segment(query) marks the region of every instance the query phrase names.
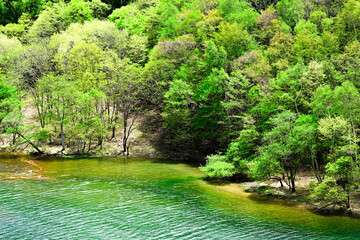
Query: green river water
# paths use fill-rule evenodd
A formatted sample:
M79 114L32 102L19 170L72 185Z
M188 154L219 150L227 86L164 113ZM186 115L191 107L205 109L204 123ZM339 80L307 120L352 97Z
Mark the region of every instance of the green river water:
M180 161L143 158L106 157L102 158L33 158L3 153L0 157L0 239L360 239L360 219L343 216L321 216L311 209L291 203L246 193L235 185L225 186L213 185L204 180L204 176L196 167ZM18 179L19 176L26 177L31 179Z

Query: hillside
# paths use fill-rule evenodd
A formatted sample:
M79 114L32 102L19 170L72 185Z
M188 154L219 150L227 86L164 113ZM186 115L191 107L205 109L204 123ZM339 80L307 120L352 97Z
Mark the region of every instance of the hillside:
M313 197L320 202L350 208L350 195L358 188L360 176L358 154L359 145L360 107L359 79L360 75L360 0L334 1L290 0L270 1L248 0L138 0L130 3L126 1L77 0L67 1L24 0L10 1L1 0L0 5L0 73L1 127L11 149L41 153L47 152L87 154L128 154L130 149L159 154L172 153L206 159L208 164L200 169L211 177L220 178L244 175L255 180L275 178L292 192L296 191L296 178L299 167L310 167L317 180Z

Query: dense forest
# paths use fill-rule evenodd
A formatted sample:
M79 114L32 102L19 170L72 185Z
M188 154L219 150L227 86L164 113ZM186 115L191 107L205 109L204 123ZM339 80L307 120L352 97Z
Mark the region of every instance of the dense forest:
M318 179L312 196L319 202L350 206L350 193L356 190L360 182L359 160L360 94L360 0L182 0L92 1L0 0L0 109L1 131L11 137L11 147L26 144L42 154L41 144L52 142L60 143L63 151L69 146L76 146L78 152L82 154L101 147L103 143L121 133L123 153L129 152L128 140L138 118L143 119L143 128L155 137L153 141L169 150L197 154L206 158L207 164L200 169L211 177L227 177L244 174L255 180L276 178L295 192L295 180L299 167L310 167ZM26 122L24 112L30 104L37 112L37 124Z

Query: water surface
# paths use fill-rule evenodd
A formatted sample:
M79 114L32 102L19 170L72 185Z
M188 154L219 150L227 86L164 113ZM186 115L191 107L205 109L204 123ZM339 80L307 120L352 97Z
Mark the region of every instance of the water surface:
M3 153L0 157L0 239L255 239L360 239L360 219L343 216L323 216L315 213L312 209L287 202L245 193L236 186L220 186L209 184L196 166L181 161L140 158L109 157L105 158L33 158ZM28 179L16 179L20 177Z

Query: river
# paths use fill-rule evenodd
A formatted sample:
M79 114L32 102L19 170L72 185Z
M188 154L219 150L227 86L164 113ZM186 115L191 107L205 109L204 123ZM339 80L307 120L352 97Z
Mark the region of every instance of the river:
M211 184L204 180L204 176L195 166L182 161L142 158L109 157L73 158L36 158L23 155L12 155L3 152L0 156L0 239L268 239L360 239L360 219L343 216L322 216L309 208L292 203L247 193L243 191L235 184L222 186Z

